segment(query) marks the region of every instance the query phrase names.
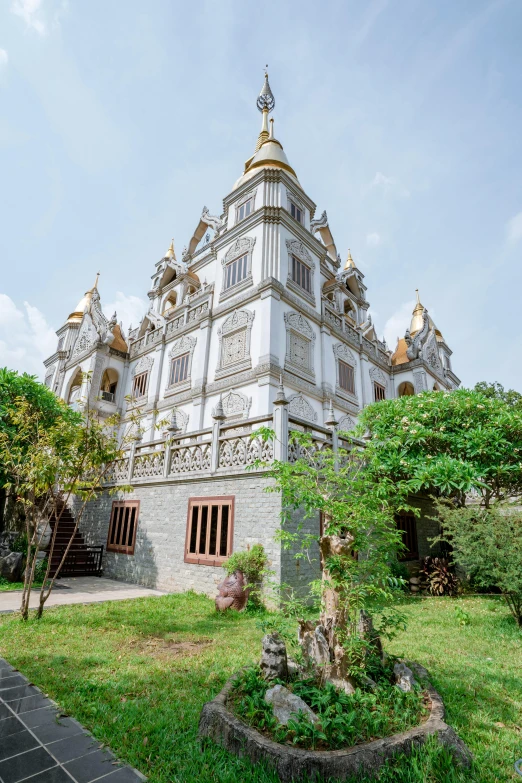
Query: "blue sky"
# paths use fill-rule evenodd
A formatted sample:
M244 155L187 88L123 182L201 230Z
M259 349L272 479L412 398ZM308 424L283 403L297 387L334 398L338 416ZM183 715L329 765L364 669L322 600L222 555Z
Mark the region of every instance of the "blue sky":
M408 323L416 289L454 352L453 367L466 386L485 379L522 390L522 335L519 323L522 296L522 0L353 0L314 2L180 2L173 0L3 0L0 6L0 363L41 374L40 361L55 348L54 333L99 272L103 306L136 324L145 302L153 267L174 237L178 254L190 238L205 204L215 215L254 148L261 119L254 105L267 62L275 99L275 130L306 191L327 215L343 260L349 247L365 277L378 334L385 334L392 348Z

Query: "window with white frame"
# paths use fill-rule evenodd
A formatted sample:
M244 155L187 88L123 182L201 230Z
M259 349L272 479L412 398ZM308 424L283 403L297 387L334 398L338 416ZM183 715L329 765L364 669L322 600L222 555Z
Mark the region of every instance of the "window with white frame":
M148 379L149 371L139 373L134 376L132 388L132 395L136 398L144 397L147 391Z
M339 385L343 390L355 395L355 376L354 367L339 358Z
M237 207L236 214L236 222L240 222L251 214L253 210L254 202L253 198L250 198L244 202Z
M302 208L289 199L289 210L292 217L299 223L303 224L303 212Z
M171 386L186 380L188 378L189 358L189 352L172 359L171 361L169 379L169 386Z
M295 256L292 256L292 280L306 292L311 293L311 272L308 266Z
M224 288L226 290L236 285L246 279L248 274L248 253L233 260L225 266L225 283Z
M373 383L374 397L374 401L380 401L386 399L386 387L381 384L375 381Z

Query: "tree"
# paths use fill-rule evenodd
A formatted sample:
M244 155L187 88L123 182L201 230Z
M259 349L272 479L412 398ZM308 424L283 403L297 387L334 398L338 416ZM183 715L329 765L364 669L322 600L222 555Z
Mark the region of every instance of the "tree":
M439 502L436 507L443 524L441 538L451 545L453 561L462 566L478 587L496 586L501 592L518 625L522 627L522 512L518 509L513 509L497 506L489 509L473 506L464 509L455 507L451 504Z
M27 542L27 559L21 608L22 619L28 619L29 602L39 547L52 519L56 520L51 538L45 578L41 588L37 616L41 616L44 607L67 556L87 503L103 491L104 478L115 460L123 456L117 437L117 419L111 418L100 421L94 411L85 406L82 415L70 415L64 410L53 416L45 406L36 407L30 399L19 396L11 400L5 412L4 425L0 430L0 463L4 468L6 489L12 492L23 512ZM55 574L49 579L50 564L55 544L59 521L65 507L74 495L81 501L75 515L75 526Z
M43 428L51 426L60 419L64 418L70 421L78 421L82 418L61 402L51 390L41 383L37 381L36 377L25 374L20 375L15 371L0 367L0 431L6 439L12 439L16 437L16 425L11 414L15 411L19 401L26 400L31 421ZM7 472L7 463L1 461L0 466L0 530L2 526L2 514L5 503L5 487L10 478Z
M430 492L439 496L451 497L461 506L465 505L467 495L473 488L477 491L484 506L489 507L491 503L522 496L522 407L502 399L497 395L488 395L474 390L461 389L449 392L430 392L374 403L361 412L361 428L367 432L375 458L376 475L384 475L396 482L408 481L415 492Z
M474 391L478 392L489 398L500 400L514 407L522 408L522 394L512 389L506 391L502 385L498 382L490 383L482 381L476 384L474 388Z
M300 456L295 462L256 463L264 466L275 482L267 491L281 492L283 512L280 536L283 546L292 547L298 557L309 553L314 543L319 542L322 576L310 587L321 599L320 623L300 622L300 641L305 659L316 668L322 679L349 690L354 676L366 669L367 654L375 640L366 612L391 600L398 581L391 576L390 565L401 545L401 534L395 523L396 512L407 507L406 499L408 488L406 483L397 484L384 474L377 481L373 450L354 445L350 450L340 448L336 454L331 450L316 451L310 434L294 432L292 436ZM305 531L306 520L317 517L319 511L323 515L324 527L322 537ZM261 429L262 438L274 438L274 433L270 430ZM299 521L296 526L292 520L297 509Z

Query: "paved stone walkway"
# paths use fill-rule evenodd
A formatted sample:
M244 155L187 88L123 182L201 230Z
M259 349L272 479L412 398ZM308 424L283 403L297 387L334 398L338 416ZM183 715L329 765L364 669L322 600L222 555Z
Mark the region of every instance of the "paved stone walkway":
M74 719L62 716L55 704L4 660L0 658L0 783L18 783L23 780L29 783L88 783L99 780L103 783L140 783L146 779L142 774L130 767L120 764L112 753L104 748Z
M161 591L110 579L94 577L67 577L57 581L49 599L46 603L45 607L82 603L84 604L151 596L157 596L166 594ZM19 611L22 591L0 592L0 613ZM38 604L38 590L31 593L31 608L35 608Z

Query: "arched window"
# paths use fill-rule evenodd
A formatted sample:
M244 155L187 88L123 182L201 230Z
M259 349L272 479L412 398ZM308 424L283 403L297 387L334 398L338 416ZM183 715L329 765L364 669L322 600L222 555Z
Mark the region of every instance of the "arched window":
M415 394L413 384L409 382L405 381L400 384L398 388L398 393L399 397L404 396L412 396Z
M175 292L171 292L165 301L164 306L163 313L164 317L168 318L173 312L176 306L177 296Z
M83 375L81 370L79 367L70 386L70 388L67 401L69 405L75 409L78 407L78 403L80 399L83 379Z
M101 399L107 402L115 402L115 398L118 380L118 372L112 368L109 368L104 371L100 387L100 395Z
M357 323L357 316L355 307L353 303L349 299L345 299L344 306L344 312L345 316L351 318L354 323Z

